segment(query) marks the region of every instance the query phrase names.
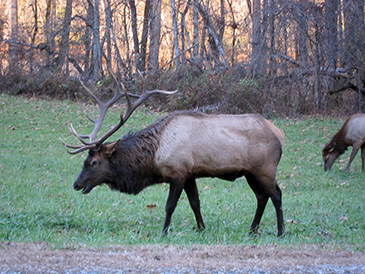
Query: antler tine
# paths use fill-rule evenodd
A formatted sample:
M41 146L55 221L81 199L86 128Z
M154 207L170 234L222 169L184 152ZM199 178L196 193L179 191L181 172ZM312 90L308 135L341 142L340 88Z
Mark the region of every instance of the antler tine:
M129 104L124 116L123 115L123 120L126 121L138 106L139 106L150 96L154 94L162 94L171 95L177 92L177 90L173 91L157 90L154 90L150 91L146 91L141 95L139 99L132 104ZM127 94L126 96L128 96Z
M118 87L115 91L114 94L113 98L106 103L102 103L84 84L80 79L80 81L85 90L89 93L99 106L99 116L97 120L93 119L88 115L85 113L89 120L96 124L95 125L94 129L90 135L85 135L81 136L77 134L74 135L80 140L81 139L78 137L85 138L89 138L89 142L82 142L86 145L96 144L100 144L103 142L99 140L95 140L96 136L100 129L106 114L107 110L115 103L124 95L124 93L120 91L120 86L116 78L112 72L110 72L114 80Z
M85 141L84 139L89 137L89 135L79 135L74 128L71 122L70 127L71 128L69 128L72 134L78 138L84 145L89 145L90 143Z
M95 126L91 134L87 135L82 135L78 134L71 123L70 128L71 133L77 137L83 145L71 145L66 143L60 138L61 142L65 145L66 151L71 154L76 154L86 150L100 146L101 144L113 134L123 125L138 106L140 105L150 96L157 93L169 95L176 93L178 91L167 91L161 90L145 91L141 96L133 95L135 97L139 97L138 100L133 103L131 102L129 94L127 92L125 87L122 82L118 82L116 78L112 72L110 72L117 86L113 98L106 103L102 103L84 83L79 79L81 84L85 90L95 101L99 106L99 117L96 119L91 118L84 110L84 112L88 119L93 122ZM107 110L115 103L124 95L126 96L127 104L127 109L124 115L121 112L119 122L111 129L107 132L100 138L96 141L96 135L100 129L106 115ZM88 142L83 139L89 138ZM75 149L72 151L68 149ZM143 78L140 72L139 72L142 78Z
M123 90L125 93L125 95L127 99L127 109L124 116L123 116L121 112L120 116L120 120L117 125L105 134L98 140L102 142L103 142L107 139L113 134L127 121L130 116L138 106L139 106L150 96L157 93L162 94L170 95L176 93L177 91L178 90L173 91L157 90L150 91L146 91L140 96L138 100L133 103L131 103L130 99L123 84L122 85Z
M91 92L89 88L85 85L81 79L80 77L79 80L82 86L92 98L96 101L98 105L102 105L103 103L92 93L94 92Z
M65 143L60 137L59 139L65 147L66 151L70 154L77 154L81 152L89 149L95 147L94 145L88 145L90 146L82 145L72 145ZM77 149L72 151L67 148Z

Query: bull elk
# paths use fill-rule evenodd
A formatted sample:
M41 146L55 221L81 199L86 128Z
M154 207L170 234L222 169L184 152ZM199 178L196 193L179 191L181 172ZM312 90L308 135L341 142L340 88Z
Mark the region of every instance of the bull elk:
M174 112L162 118L158 119L148 127L134 133L129 133L121 139L113 142L104 142L124 124L135 109L145 101L150 95L158 93L167 95L175 93L159 90L144 92L137 101L132 104L123 85L122 92L116 92L114 97L108 103L104 104L82 83L87 92L91 95L100 107L100 114L97 120L90 119L95 123L95 127L90 135L79 135L71 124L70 131L83 143L79 145L69 145L60 139L70 154L74 154L89 150L81 172L72 186L86 195L96 186L105 183L113 190L118 190L124 193L137 194L148 186L165 182L169 184L170 188L165 210L165 221L163 227L163 234L167 234L171 219L182 191L186 192L191 207L195 215L198 230L205 228L200 209L200 203L196 179L203 177L217 177L225 180L232 181L239 177L245 176L249 185L255 194L257 201L257 209L250 228L250 232L257 232L262 215L270 197L276 210L278 237L283 234L284 226L282 207L282 193L277 183L276 176L277 167L281 157L284 138L284 133L273 124L259 115L254 114L236 115L208 115L191 111L184 111ZM125 94L127 101L127 109L116 126L103 135L100 139L96 140L96 134L99 130L107 109Z
M365 114L354 114L348 118L340 129L333 137L329 143L323 148L322 153L324 164L324 170L329 171L337 158L345 152L349 146L353 147L348 164L344 171L346 174L349 169L351 164L355 157L359 149L361 148L362 172L364 172L365 148Z

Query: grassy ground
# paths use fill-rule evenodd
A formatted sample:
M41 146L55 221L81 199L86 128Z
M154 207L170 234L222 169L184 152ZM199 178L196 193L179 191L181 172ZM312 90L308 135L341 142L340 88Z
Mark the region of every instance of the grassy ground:
M243 178L230 182L213 179L200 179L197 184L200 191L203 217L207 228L201 233L194 231L195 221L184 193L174 214L169 237L160 237L164 216L164 208L168 192L168 185L160 185L147 188L136 197L111 191L105 186L98 187L87 195L74 191L72 185L81 169L86 152L75 156L67 154L57 137L77 143L70 135L68 125L72 122L79 133L88 133L90 126L82 110L94 113L94 107L69 102L45 101L0 95L0 241L27 242L45 241L57 248L88 246L102 246L112 244L151 244L156 243L185 245L200 244L253 244L257 245L274 244L280 245L315 244L328 244L344 249L365 250L365 191L364 174L360 174L361 166L360 155L356 157L348 174L342 172L349 156L349 151L337 161L330 172L324 173L320 150L344 122L338 119L307 117L299 120L278 119L273 122L286 133L286 144L281 162L278 169L278 181L283 191L283 206L286 225L286 236L278 241L276 237L276 220L273 204L269 201L261 225L260 236L249 236L248 231L256 206L256 199ZM130 119L120 136L128 131L145 127L159 115L147 109L139 109ZM120 110L118 106L106 120L108 126L115 124Z

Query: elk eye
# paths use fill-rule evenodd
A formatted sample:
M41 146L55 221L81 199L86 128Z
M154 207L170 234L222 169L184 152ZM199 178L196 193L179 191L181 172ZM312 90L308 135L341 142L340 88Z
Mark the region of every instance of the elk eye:
M98 162L96 160L92 161L91 166L91 167L95 167L96 166Z

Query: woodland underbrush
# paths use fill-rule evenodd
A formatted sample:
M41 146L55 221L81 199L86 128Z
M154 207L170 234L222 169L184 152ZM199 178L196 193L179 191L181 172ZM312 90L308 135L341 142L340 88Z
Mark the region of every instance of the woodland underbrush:
M141 94L145 90L159 89L172 90L179 90L176 95L167 97L162 95L153 96L146 104L157 110L173 111L178 110L196 110L207 113L259 113L269 118L274 117L294 117L302 115L336 115L345 116L359 111L358 103L359 97L357 92L349 90L333 95L328 95L322 90L322 100L320 104L316 101L314 86L310 79L286 76L267 76L254 79L247 74L247 70L243 66L231 67L227 69L202 70L196 66L186 65L178 69L143 73L143 76L137 73L128 79L121 79L129 93ZM84 91L77 76L65 76L58 72L45 71L32 74L0 75L0 93L15 95L21 95L29 97L50 98L80 102L87 102L91 99ZM106 100L112 96L115 85L113 78L107 75L95 84L83 78L84 83L99 97Z

